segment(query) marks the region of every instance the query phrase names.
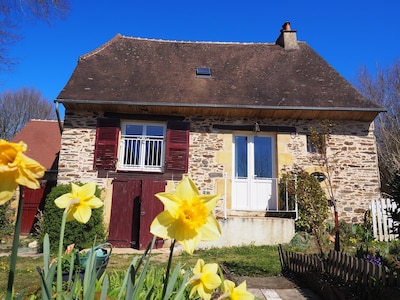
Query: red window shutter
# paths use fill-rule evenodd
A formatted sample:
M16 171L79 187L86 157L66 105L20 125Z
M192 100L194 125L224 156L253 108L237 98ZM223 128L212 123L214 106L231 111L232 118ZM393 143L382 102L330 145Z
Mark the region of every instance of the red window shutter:
M94 160L94 169L101 170L115 170L116 166L118 151L118 142L120 127L120 123L119 119L111 118L100 118L97 120L96 137L95 149Z
M183 122L171 122L167 125L166 148L166 161L165 170L172 172L179 172L186 173L188 170L189 148L189 123Z

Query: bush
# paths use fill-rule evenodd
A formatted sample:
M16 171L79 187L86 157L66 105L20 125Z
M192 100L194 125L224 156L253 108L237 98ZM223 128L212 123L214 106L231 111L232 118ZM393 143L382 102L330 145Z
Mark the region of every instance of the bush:
M328 216L329 208L326 196L320 184L315 177L309 174L300 168L298 167L294 167L293 171L287 173L282 175L280 182L283 183L287 182L289 202L293 202L297 199L299 214L296 223L296 231L304 231L312 234L314 228L320 228ZM286 194L285 187L282 183L280 186L280 193L281 197Z
M393 226L393 233L399 236L400 238L400 185L400 170L399 170L393 174L390 181L388 185L391 197L393 197L393 201L397 204L397 209L388 212L390 213L393 220L397 226Z
M10 234L11 235L13 232L13 228L12 223L10 219L11 211L10 205L11 201L9 201L3 205L0 206L0 241L6 240Z
M323 225L328 216L329 210L328 202L325 193L317 179L298 166L294 166L293 170L283 175L280 181L282 183L287 183L287 191L285 185L280 184L280 195L287 193L289 197L289 200L296 200L298 204L298 218L295 223L296 231L302 231L313 234L315 236L321 256L324 256L322 245Z
M93 246L93 241L96 241L97 245L105 240L105 232L103 220L103 207L92 210L92 215L89 221L85 224L80 223L75 220L67 223L65 230L64 245L74 244L77 249L89 248ZM63 211L55 205L54 200L60 196L71 191L71 185L59 185L54 187L47 197L43 214L43 229L41 237L39 251L42 251L43 240L46 233L49 235L51 251L56 252L58 248L60 229ZM100 191L97 187L95 195L100 198Z
M309 249L313 248L314 246L313 242L311 241L311 237L309 233L305 232L296 232L294 236L288 245L291 251L298 252L305 252Z

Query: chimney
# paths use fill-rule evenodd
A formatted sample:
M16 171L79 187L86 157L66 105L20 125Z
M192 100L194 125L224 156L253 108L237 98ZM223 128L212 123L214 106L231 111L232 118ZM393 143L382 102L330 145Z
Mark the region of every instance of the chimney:
M276 41L276 44L279 45L285 49L290 50L299 48L297 41L297 31L293 30L291 30L290 26L290 22L285 22L282 26L281 32L280 35Z

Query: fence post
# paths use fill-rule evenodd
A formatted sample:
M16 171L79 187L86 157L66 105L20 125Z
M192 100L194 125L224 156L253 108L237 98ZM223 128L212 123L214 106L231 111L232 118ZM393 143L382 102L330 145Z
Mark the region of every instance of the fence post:
M284 273L287 269L287 259L285 253L283 251L281 243L280 245L279 243L278 248L279 255L281 266L282 272Z
M382 198L381 200L381 204L382 210L381 208L382 217L383 229L383 233L384 241L388 241L390 240L389 236L388 219L388 213L387 211L388 207L386 204L387 201L385 201L390 199L386 199Z
M371 213L372 222L373 228L373 234L374 238L379 240L377 226L377 217L376 204L375 200L372 200L371 203L370 207Z

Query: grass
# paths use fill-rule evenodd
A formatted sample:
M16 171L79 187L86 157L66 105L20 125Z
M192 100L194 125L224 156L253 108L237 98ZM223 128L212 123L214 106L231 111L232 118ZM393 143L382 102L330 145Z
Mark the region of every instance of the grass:
M173 263L181 262L185 269L193 268L198 258L202 258L207 263L217 263L222 264L229 269L229 271L235 275L256 277L260 276L265 277L273 276L281 273L281 268L277 246L255 246L251 245L249 246L222 248L216 248L205 250L198 250L191 256L185 253L178 255L174 255ZM31 257L19 256L17 262L17 268L15 276L15 291L17 294L25 291L27 296L41 286L40 285L39 277L35 267L43 265L43 259L41 255ZM112 253L106 272L110 274L114 272L123 272L125 273L134 256L135 255L119 254ZM0 298L4 298L7 287L7 283L9 263L10 256L2 256L0 260ZM155 253L152 259L152 265L160 266L164 268L166 265L167 256Z

